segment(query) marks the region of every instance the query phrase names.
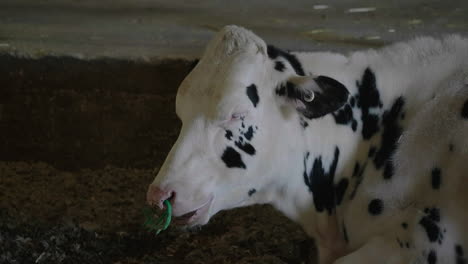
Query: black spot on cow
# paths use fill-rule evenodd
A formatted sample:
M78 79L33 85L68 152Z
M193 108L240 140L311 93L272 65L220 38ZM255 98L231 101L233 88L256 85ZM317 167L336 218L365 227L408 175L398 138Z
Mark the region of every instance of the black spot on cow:
M294 55L290 53L279 49L271 45L267 45L267 53L270 59L275 59L279 57L282 57L287 60L296 73L296 74L301 76L305 76L305 74L301 64L295 55Z
M254 147L250 144L245 142L236 141L235 144L237 147L246 153L250 155L255 155L256 151ZM242 139L241 137L240 139Z
M435 208L425 208L424 211L425 215L426 213L430 219L436 222L439 222L440 220L440 213L439 209Z
M370 148L368 154L368 156L369 158L374 157L375 154L377 150L377 148L373 146L371 147Z
M344 220L342 224L343 232L343 238L346 243L349 243L349 238L346 227L344 222Z
M392 161L387 161L387 162L384 168L383 176L385 180L391 179L394 173L394 167L392 163Z
M440 241L441 237L441 233L440 228L438 224L440 221L440 213L438 209L436 208L426 208L424 212L425 212L426 215L422 217L419 223L423 228L425 231L430 242L435 242Z
M401 225L403 229L407 229L408 228L408 224L405 222L404 221Z
M280 61L275 61L275 67L274 65L275 70L282 72L284 71L285 67L284 63Z
M300 120L300 124L303 129L306 129L308 126L309 125L308 122L301 117Z
M225 136L228 140L232 140L233 135L232 131L228 130L226 130Z
M315 158L311 169L308 173L307 168L307 162L310 153L307 153L304 159L304 167L305 167L303 175L305 183L308 187L313 196L314 206L318 212L322 212L326 210L330 215L334 212L335 204L334 178L338 162L340 150L335 146L334 158L329 167L328 171L325 171L322 160L321 156Z
M409 250L410 246L409 242L406 242L405 244L406 248L408 248Z
M427 258L427 263L430 264L436 264L437 262L437 256L435 251L433 250L431 250L428 255Z
M309 95L303 89L292 82L287 81L278 85L275 91L278 96L283 96L292 101L301 101L304 107L296 107L296 110L302 114L305 118L311 119L318 118L333 112L337 111L345 105L347 101L349 93L346 87L335 79L325 76L319 76L314 78L314 80L320 88L321 92L314 92L314 101L306 101L306 99ZM336 117L340 119L342 117Z
M242 160L241 156L235 149L231 147L227 147L223 153L221 158L224 162L228 168L239 168L246 169L246 167L243 161Z
M467 119L468 119L468 101L467 99L463 105L461 112L461 114L462 118Z
M360 82L358 80L356 83L358 90L359 95L358 98L358 107L360 107L362 114L361 113L362 127L362 135L365 140L370 139L373 135L379 131L379 116L371 112L371 108L380 107L381 104L379 92L377 88L375 75L370 68L367 68L364 73Z
M382 200L378 199L372 199L368 206L368 211L370 214L375 216L378 215L382 214L384 209L384 205Z
M431 174L431 183L432 187L434 190L438 190L440 188L441 182L441 172L440 168L436 168L438 167L434 168L433 167Z
M344 178L342 178L335 187L335 191L336 203L337 206L341 205L342 200L349 184L349 183L348 179Z
M350 98L350 105L351 107L355 107L355 102L356 100L354 96Z
M467 264L465 256L464 258L464 253L463 249L461 245L456 244L455 247L455 252L456 264Z
M251 196L256 193L256 189L254 188L253 188L248 191L248 195Z
M363 180L363 175L367 164L365 164L361 167L358 161L356 163L353 170L352 178L351 178L354 182L354 186L350 194L349 199L352 200L353 200L357 192L358 188L361 184Z
M387 179L391 178L393 175L393 162L390 160L397 147L398 141L402 133L402 128L398 122L398 117L403 108L404 104L404 100L402 97L398 97L392 105L391 109L384 112L382 121L384 129L382 134L382 138L381 145L374 158L374 163L377 169L379 169L385 166L384 178Z
M354 167L352 177L357 177L360 171L360 163L358 162L356 162Z
M246 92L248 97L253 104L255 108L259 102L259 98L257 88L255 84L252 84L246 88Z
M346 105L337 111L333 113L332 114L337 124L346 125L351 125L353 131L356 131L357 125L357 121L355 120L353 116L353 112L352 108L350 104L346 104Z
M248 140L250 141L253 137L254 131L254 130L252 126L249 126L249 127L245 133L244 132L244 137Z
M275 91L278 96L285 96L286 94L286 85L292 85L292 83L287 82L286 84L282 84L277 87Z
M358 125L357 121L353 119L351 126L352 130L355 132L357 129L357 125Z

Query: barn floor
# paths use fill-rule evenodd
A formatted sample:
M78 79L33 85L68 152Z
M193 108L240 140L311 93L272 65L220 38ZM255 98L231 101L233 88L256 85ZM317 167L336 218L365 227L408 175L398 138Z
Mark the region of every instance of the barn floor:
M96 170L85 169L73 172L59 170L46 163L8 162L0 162L0 263L175 263L303 263L314 254L311 243L299 227L268 206L259 206L223 212L214 217L208 225L196 231L184 231L176 227L172 227L156 236L145 231L142 227L143 218L142 213L146 186L153 179L152 170L144 169L124 169L110 166Z

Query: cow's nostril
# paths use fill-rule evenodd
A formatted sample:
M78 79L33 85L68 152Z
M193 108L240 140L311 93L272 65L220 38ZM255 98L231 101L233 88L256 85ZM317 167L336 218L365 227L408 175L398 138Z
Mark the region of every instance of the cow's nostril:
M147 194L147 201L149 205L153 206L155 205L162 209L164 208L163 202L168 199L171 203L174 199L175 197L175 192L171 190L164 189L154 185L150 185Z
M168 201L172 204L174 203L176 194L175 191L171 191L170 194L170 196L165 200L170 200Z

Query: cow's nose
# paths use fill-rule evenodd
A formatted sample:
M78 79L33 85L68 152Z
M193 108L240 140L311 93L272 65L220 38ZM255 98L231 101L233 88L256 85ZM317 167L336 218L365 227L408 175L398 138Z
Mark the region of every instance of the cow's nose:
M175 193L173 190L161 188L158 186L151 184L150 184L148 188L147 195L147 203L151 206L157 205L160 209L164 208L163 202L168 199L174 199Z

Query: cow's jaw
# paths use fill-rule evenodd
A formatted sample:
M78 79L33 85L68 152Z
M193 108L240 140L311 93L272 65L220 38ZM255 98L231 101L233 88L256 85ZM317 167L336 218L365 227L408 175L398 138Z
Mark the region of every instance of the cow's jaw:
M189 212L185 213L181 215L173 215L176 217L175 222L175 223L179 225L190 226L194 226L203 225L207 223L211 217L210 211L214 196L211 196L208 201L207 201L203 204L195 209Z

